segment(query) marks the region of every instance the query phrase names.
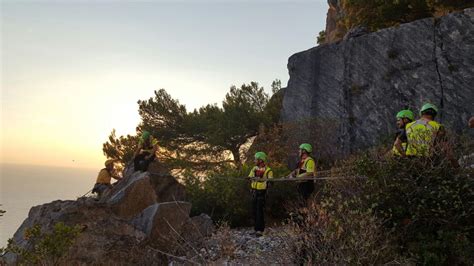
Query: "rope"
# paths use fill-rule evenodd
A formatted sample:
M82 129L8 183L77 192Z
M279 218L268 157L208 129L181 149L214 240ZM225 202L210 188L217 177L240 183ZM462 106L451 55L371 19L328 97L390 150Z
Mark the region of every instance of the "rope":
M80 197L80 198L84 197L91 192L92 192L93 189L90 190Z
M298 181L308 181L315 180L313 181L326 180L331 180L350 179L367 179L367 177L363 176L338 176L332 177L326 176L328 177L316 177L310 178L312 177L302 178L286 178L288 177L280 178L276 178L271 179L265 178L251 178L250 180L262 182L264 181L271 182L279 182Z
M308 181L312 180L316 181L323 180L328 180L351 179L367 179L367 177L365 176L326 176L322 175L324 176L308 177L303 177L297 178L299 177L291 178L286 177L274 178L265 178L237 177L233 177L215 176L212 178L229 179L233 179L241 181L254 181L265 182L263 181L272 182L283 182L304 181ZM149 172L149 174L153 175L166 176L170 176L168 175L164 175L161 173L153 172ZM324 171L327 172L331 172L329 171Z

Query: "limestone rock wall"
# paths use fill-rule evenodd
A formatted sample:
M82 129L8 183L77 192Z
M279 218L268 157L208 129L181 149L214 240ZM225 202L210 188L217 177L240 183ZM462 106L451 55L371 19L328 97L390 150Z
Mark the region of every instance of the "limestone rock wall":
M409 107L416 112L423 102L431 102L440 107L441 111L437 120L442 122L447 128L459 133L466 131L468 118L474 114L474 9L467 9L462 12L450 14L440 18L428 18L367 34L336 43L323 45L293 55L289 58L288 67L290 77L283 101L281 118L282 122L292 122L308 119L325 119L338 126L335 132L326 136L324 141L335 143L340 154L346 154L375 145L395 131L395 115L398 110ZM311 139L314 132L309 132L299 139L303 142L316 142Z

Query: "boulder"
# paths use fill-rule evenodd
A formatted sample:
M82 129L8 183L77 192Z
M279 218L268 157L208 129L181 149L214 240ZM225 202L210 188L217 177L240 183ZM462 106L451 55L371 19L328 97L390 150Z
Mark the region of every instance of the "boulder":
M182 231L183 231L182 235L188 242L194 243L202 240L206 237L210 237L216 228L211 218L206 214L203 213L199 215L189 218L184 226Z
M150 206L132 220L131 223L138 229L142 231L146 234L148 241L152 242L157 248L163 251L169 251L173 250L175 244L181 239L182 229L188 219L191 208L191 204L187 202L174 201L174 202L157 203Z
M29 241L24 238L26 229L36 225L41 226L43 232L51 232L53 227L56 223L61 222L68 226L80 226L82 231L74 242L72 247L62 260L62 263L72 265L95 264L122 264L135 262L140 263L147 261L140 257L145 254L138 252L130 254L130 249L139 245L147 237L144 233L136 229L124 220L117 217L103 204L98 203L94 200L82 199L77 201L56 201L31 208L28 218L24 221L13 237L15 243L24 248L29 248ZM17 257L9 252L6 257L7 263L15 264L17 261ZM148 254L159 261L167 261L161 254ZM145 247L142 251L146 251Z
M138 214L147 207L155 203L157 198L154 190L151 184L150 178L148 172L136 172L126 177L115 186L101 201L106 203L118 216L125 218L132 218Z

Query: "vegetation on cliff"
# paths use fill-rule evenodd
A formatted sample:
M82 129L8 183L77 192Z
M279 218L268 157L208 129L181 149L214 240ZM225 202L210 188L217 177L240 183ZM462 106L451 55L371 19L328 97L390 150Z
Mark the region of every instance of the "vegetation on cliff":
M366 26L370 31L374 31L423 18L435 16L444 15L450 12L461 10L465 8L474 6L474 2L471 0L408 0L397 0L389 1L379 0L375 1L371 0L341 0L340 5L344 14L337 23L344 28L348 30L356 26Z

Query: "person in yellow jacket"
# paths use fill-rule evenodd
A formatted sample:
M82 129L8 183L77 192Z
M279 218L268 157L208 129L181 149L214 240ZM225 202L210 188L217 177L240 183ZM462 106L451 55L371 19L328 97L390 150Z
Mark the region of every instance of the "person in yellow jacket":
M134 155L134 171L147 171L149 164L155 160L156 156L156 152L158 148L158 141L152 136L150 132L146 131L143 131L139 140L139 144L137 149Z
M397 121L396 122L398 129L392 149L392 155L395 156L406 157L407 142L406 125L410 123L414 120L414 114L411 110L405 109L397 113L396 117Z
M119 181L123 178L116 176L113 174L114 164L116 160L112 159L109 159L105 161L105 168L101 169L97 177L96 182L92 191L92 193L97 193L99 197L101 197L105 191L111 188L112 188L111 179L113 178Z
M420 110L421 118L411 123L407 124L406 129L407 138L408 142L407 146L406 155L409 156L428 157L433 155L434 147L440 139L444 134L444 130L442 125L434 120L438 112L438 110L436 106L430 103L425 103Z
M268 186L267 181L260 181L257 179L261 178L266 179L273 178L273 173L270 167L266 166L267 160L267 155L263 152L257 152L255 155L255 166L251 170L248 176L250 178L252 178L251 186L252 192L252 211L254 218L254 223L255 235L258 237L262 236L265 228L265 223L264 219L265 207L266 193Z
M310 156L313 150L312 146L308 143L304 143L299 146L299 155L300 159L298 165L296 169L290 173L289 177L292 178L296 176L297 178L312 177L316 177L316 168L314 159ZM313 180L309 180L298 183L297 188L299 193L304 200L310 199L309 198L315 189Z

